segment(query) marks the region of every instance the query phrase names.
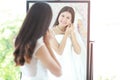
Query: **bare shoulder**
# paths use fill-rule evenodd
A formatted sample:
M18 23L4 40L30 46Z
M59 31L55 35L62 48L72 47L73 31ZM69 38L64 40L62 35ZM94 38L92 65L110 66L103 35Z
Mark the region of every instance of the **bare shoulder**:
M44 66L49 70L50 70L50 72L56 76L61 76L61 68L56 62L54 58L53 60L53 58L45 45L42 45L37 51L35 55L37 59L41 61Z
M36 58L40 59L45 57L49 55L49 53L45 45L42 45L36 52L35 54Z
M49 29L49 34L54 35L56 35L56 31L57 31L55 27L51 27L53 28Z
M57 32L59 31L55 28L57 27L54 27L50 30L55 34L59 33Z

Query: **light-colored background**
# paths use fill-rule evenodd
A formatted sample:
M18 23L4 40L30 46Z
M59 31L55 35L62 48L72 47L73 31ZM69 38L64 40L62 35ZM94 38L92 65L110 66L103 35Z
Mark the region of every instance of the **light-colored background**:
M77 22L79 18L82 22L84 27L87 29L87 25L88 15L88 3L63 3L55 2L51 2L49 3L52 9L53 14L52 21L50 27L52 27L55 21L58 14L62 7L63 8L65 6L69 6L73 8L75 12L75 17L74 24L76 29L77 27ZM28 4L30 5L29 8L34 4L32 3Z
M119 64L120 58L120 37L119 39L120 31L120 12L119 7L120 9L120 4L119 0L91 0L91 10L90 27L90 39L96 41L94 42L93 59L93 69L94 75L93 79L96 80L120 80L120 62ZM25 15L26 11L26 0L0 0L0 24L8 20L14 19L13 18L18 16ZM1 37L1 33L0 35Z
M101 80L120 80L120 62L119 64L120 58L120 36L119 38L120 32L120 9L119 11L120 5L120 1L118 0L91 0L91 35L90 39L95 41L94 46L93 62L94 70L94 80L98 80L98 77L101 77Z
M86 28L87 26L87 14L88 16L87 11L87 5L88 7L87 3L48 3L51 5L53 13L53 18L51 24L52 25L53 25L59 12L61 9L62 8L65 6L70 6L74 9L75 13L75 20L74 23L75 21L74 25L77 26L77 20L80 19L81 19L81 20Z

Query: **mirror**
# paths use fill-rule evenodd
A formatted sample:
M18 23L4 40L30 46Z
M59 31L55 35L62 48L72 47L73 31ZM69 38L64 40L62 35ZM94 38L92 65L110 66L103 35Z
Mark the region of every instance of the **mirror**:
M52 1L44 1L51 5L51 7L53 12L52 22L51 20L50 28L53 29L54 24L57 17L60 11L61 10L66 6L73 8L75 14L73 24L72 23L74 31L73 30L74 34L75 37L72 39L71 36L66 40L64 50L63 48L62 55L57 55L57 52L54 50L55 55L60 63L62 65L63 69L64 78L58 79L54 77L51 73L48 74L50 78L50 80L82 80L91 80L91 64L92 66L90 59L91 61L90 56L91 56L90 53L89 48L90 50L89 41L90 43L89 36L90 30L89 32L90 26L90 1L86 0L74 1L56 1L50 0ZM31 6L36 2L42 0L29 0L27 1L26 10L28 11ZM56 28L54 32L56 33L55 36L56 39L59 44L62 42L63 36L62 37L57 35L57 29ZM77 52L77 47L74 47L74 41L71 40L76 39L75 41L80 47L80 54L76 54ZM68 13L67 15L69 15ZM64 14L63 16L65 16ZM64 21L63 23L65 23ZM64 33L63 35L65 35Z

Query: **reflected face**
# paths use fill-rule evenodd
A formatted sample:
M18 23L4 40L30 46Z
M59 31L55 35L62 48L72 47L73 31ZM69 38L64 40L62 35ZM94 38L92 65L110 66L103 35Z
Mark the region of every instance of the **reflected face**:
M59 26L63 27L67 27L66 26L71 24L72 16L70 12L64 11L66 12L62 12L59 16L58 21L59 22Z

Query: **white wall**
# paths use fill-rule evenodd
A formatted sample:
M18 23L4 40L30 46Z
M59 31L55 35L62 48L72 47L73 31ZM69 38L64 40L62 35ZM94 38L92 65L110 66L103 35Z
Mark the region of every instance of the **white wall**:
M120 24L120 4L119 0L91 0L91 19L90 17L91 25L91 30L90 39L94 41L94 52L93 56L94 64L93 62L94 72L94 80L99 80L100 76L102 76L102 79L100 80L105 80L104 78L108 77L110 79L115 80L119 80L120 78L120 55L119 57L120 51L120 37L119 39L120 32L120 28L119 30ZM1 13L6 10L7 11L11 10L12 11L10 15L11 17L11 14L15 16L18 14L25 14L26 10L25 8L26 0L11 0L13 1L7 0L0 0L1 4L0 11ZM4 22L5 20L9 20L9 17L6 18L4 14L1 14L0 17L0 22Z
M102 79L100 80L105 80L105 79L107 76L109 80L118 80L118 77L120 80L120 62L119 64L120 58L120 35L119 37L120 33L120 1L118 0L91 0L91 19L90 17L91 25L91 35L90 39L94 41L95 41L94 46L94 51L93 55L94 59L93 63L94 69L94 80L99 80L97 79L101 77L99 76L102 76Z

